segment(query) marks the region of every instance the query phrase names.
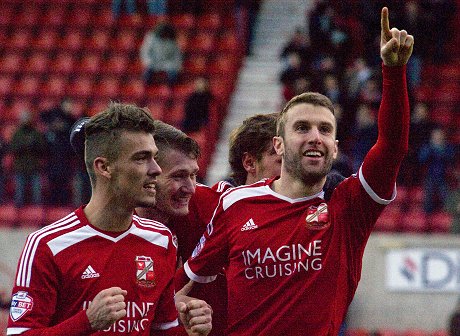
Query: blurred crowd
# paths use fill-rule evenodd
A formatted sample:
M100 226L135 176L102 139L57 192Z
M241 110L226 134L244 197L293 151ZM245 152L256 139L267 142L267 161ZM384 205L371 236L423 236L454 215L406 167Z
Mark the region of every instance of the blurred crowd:
M304 91L318 91L328 96L336 105L340 154L335 168L346 176L357 171L366 154L377 138L377 113L381 98L381 70L379 54L380 35L378 18L374 15L383 5L391 8L390 21L393 26L406 30L415 37L414 53L409 62L407 75L411 106L410 151L401 170L398 185L407 188L422 187L424 192L423 210L428 214L441 210L449 211L457 219L460 213L460 199L458 193L460 172L458 159L459 145L452 140L451 130L432 121L432 107L426 102L417 100L414 93L420 86L423 76L424 67L428 65L443 65L450 61L451 56L445 46L452 37L452 25L457 10L455 1L447 0L371 1L354 0L341 2L322 0L316 0L306 15L306 24L295 29L281 51L280 57L283 67L279 76L284 102Z

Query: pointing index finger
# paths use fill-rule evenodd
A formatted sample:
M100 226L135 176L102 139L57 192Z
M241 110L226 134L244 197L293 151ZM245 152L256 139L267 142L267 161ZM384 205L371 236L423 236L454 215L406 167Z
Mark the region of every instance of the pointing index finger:
M388 9L387 7L383 7L381 13L381 30L383 35L384 33L384 36L391 38L392 35L391 34L389 24L389 18Z

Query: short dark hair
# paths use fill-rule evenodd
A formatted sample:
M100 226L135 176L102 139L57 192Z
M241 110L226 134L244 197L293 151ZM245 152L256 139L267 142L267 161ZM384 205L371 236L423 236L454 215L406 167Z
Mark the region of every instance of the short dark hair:
M321 106L325 107L331 111L333 115L335 115L334 106L331 100L327 97L319 93L315 92L305 92L294 97L288 101L278 117L276 131L277 136L284 137L286 118L286 114L288 110L295 106L303 103L310 104L316 106Z
M160 166L164 156L168 149L174 149L186 154L189 158L194 159L198 159L200 155L200 149L198 144L196 141L180 130L168 124L158 120L155 120L155 134L154 136L155 142L158 148L157 160Z
M121 138L121 132L127 131L151 133L153 137L155 130L154 120L148 110L134 105L111 102L106 109L92 117L85 126L85 164L92 184L95 185L96 179L93 164L94 160L100 156L106 157L110 160L116 160L119 154L118 150Z
M252 116L244 120L242 124L231 132L230 136L229 151L229 163L232 171L231 176L237 185L241 185L245 184L247 176L247 172L244 167L242 161L243 155L247 153L253 156L259 161L262 157L263 152L272 146L272 140L276 132L276 121L278 113L272 113L270 114L260 114Z

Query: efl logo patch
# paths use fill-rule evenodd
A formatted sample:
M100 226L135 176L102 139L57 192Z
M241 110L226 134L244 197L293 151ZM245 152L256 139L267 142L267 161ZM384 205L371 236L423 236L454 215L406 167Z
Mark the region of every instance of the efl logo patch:
M191 257L192 259L199 255L201 252L205 244L206 240L204 236L202 236L199 241L194 250L192 253Z
M152 287L156 285L154 267L152 258L145 256L136 256L135 262L136 262L137 273L136 275L137 281L136 281L138 285L146 287Z
M327 228L330 224L327 203L322 203L317 206L310 206L307 211L306 221L307 225L307 228L314 230L318 230Z
M29 293L24 291L20 291L14 294L13 293L10 311L10 315L11 319L15 322L18 320L27 313L27 312L32 310L33 306L33 298L27 294Z

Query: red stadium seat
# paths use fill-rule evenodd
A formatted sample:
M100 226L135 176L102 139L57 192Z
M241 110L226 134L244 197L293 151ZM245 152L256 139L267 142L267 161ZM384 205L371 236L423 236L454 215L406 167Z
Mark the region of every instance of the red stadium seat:
M0 226L13 226L17 224L18 216L18 209L12 204L0 204Z
M189 82L189 83L178 84L173 87L173 96L175 100L180 100L185 101L189 95L193 92L194 88L194 84L193 82Z
M190 33L194 27L195 25L195 17L193 14L187 13L181 13L179 14L175 14L171 17L170 21L176 30L176 31L181 32Z
M67 87L68 83L67 77L65 76L58 75L54 75L47 80L42 90L43 94L53 99L57 100L61 100L66 94Z
M220 55L214 58L210 63L209 67L208 74L213 77L230 78L236 78L237 74L238 66L237 60L234 59L230 54L226 55Z
M41 85L41 81L39 77L37 76L31 75L27 75L23 77L22 77L15 88L14 91L15 96L31 100L32 99L38 96L38 94L40 90Z
M427 232L429 228L428 225L428 221L427 216L424 211L418 208L412 208L407 212L403 213L401 220L401 230L404 232L423 233Z
M30 47L32 43L31 42L31 34L29 30L25 29L18 29L13 32L13 35L9 40L8 48L16 52L26 52Z
M202 30L211 32L215 32L221 27L222 23L222 21L219 13L205 13L196 17L196 29L198 30Z
M429 219L429 224L430 232L443 233L449 233L451 228L453 219L451 215L446 212L440 211L430 215L428 221Z
M92 78L88 77L77 77L69 86L67 92L68 95L73 98L80 99L87 99L91 97L93 93L94 82L93 82Z
M138 49L138 45L136 33L134 30L124 29L126 30L119 31L116 37L115 38L113 45L113 51L116 53L126 53L136 51L136 53Z
M11 93L11 91L14 86L15 80L13 76L7 75L0 75L0 101L5 101L6 97Z
M151 101L160 100L158 101L166 102L172 99L172 89L167 85L164 84L160 85L156 85L147 87L146 90L147 98Z
M184 102L182 101L178 101L174 100L172 106L167 107L166 114L164 115L162 120L167 123L172 125L178 128L180 128L182 121L184 118Z
M13 52L15 53L7 53L2 56L2 62L0 62L0 73L9 74L15 75L23 71L23 57L19 53Z
M442 329L440 330L436 330L431 333L431 336L449 336L449 332L446 330Z
M123 87L121 91L122 91L123 102L124 101L140 104L146 97L146 93L145 86L144 82L140 79L133 79L128 81Z
M235 32L231 30L228 30L221 34L217 41L216 46L217 52L226 54L230 53L231 54L235 57L239 55L240 55L243 50L243 46L241 42L239 41L237 36Z
M66 26L69 27L76 29L85 29L91 26L94 21L94 13L93 15L92 10L90 7L82 6L77 6L77 7L73 9L68 18L66 21Z
M33 42L33 46L35 50L47 52L51 52L57 48L58 34L58 30L43 29L39 34L34 40Z
M115 77L104 77L106 78L102 78L100 82L95 89L94 92L95 97L97 98L109 100L118 100L121 98L120 85L119 80Z
M63 52L65 53L59 53L56 58L52 63L51 68L52 72L63 75L71 76L74 72L75 57L71 54L67 52Z
M194 77L199 76L205 76L207 73L207 57L203 55L194 55L192 54L191 56L187 58L184 62L183 68L183 72L184 76Z
M68 207L62 206L61 207L57 206L50 206L52 207L47 207L45 210L45 223L43 224L47 225L55 222L66 216L71 213L74 209L72 207Z
M96 53L100 53L101 54L109 50L110 46L109 39L110 41L110 35L108 31L102 30L95 30L91 35L87 41L86 45L86 49Z
M15 17L14 22L14 26L17 27L24 27L30 29L36 28L35 27L39 24L40 9L32 4L31 5L25 6L19 14Z
M45 28L50 29L59 29L63 27L65 25L66 21L66 9L64 6L58 5L54 5L52 6L47 6L46 9L47 10L42 19L41 22Z
M26 66L27 68L27 72L36 75L40 76L46 74L49 70L48 63L49 65L50 60L48 54L39 52L31 55L29 59L28 58Z
M405 331L404 331L401 336L430 336L430 332L424 330L418 329L409 329Z
M43 206L37 205L26 205L19 210L18 215L18 225L24 227L39 227L43 226L45 218L45 210Z
M101 60L101 56L97 53L91 53L87 54L84 54L79 64L76 68L76 73L80 73L84 75L95 76L99 73L101 66L102 61Z
M166 104L164 101L158 100L149 100L151 101L147 101L146 105L152 116L156 119L163 120L163 116L166 112Z
M402 212L397 205L390 204L382 213L378 219L375 225L375 230L383 232L396 232L400 230L400 226L401 222Z
M194 36L192 37L188 46L188 52L195 54L202 54L209 55L214 50L215 46L215 40L216 40L214 32L199 32Z
M67 52L77 53L78 52L82 50L84 43L83 44L84 38L83 34L81 31L77 30L68 30L63 36L59 44L59 47Z
M114 76L121 76L125 74L128 68L128 66L129 60L127 56L120 54L118 55L114 55L109 58L103 65L101 71L103 73L107 75Z
M375 332L375 336L400 336L400 332L397 331L392 329L379 329Z

